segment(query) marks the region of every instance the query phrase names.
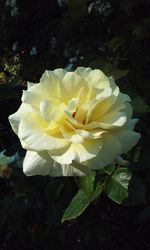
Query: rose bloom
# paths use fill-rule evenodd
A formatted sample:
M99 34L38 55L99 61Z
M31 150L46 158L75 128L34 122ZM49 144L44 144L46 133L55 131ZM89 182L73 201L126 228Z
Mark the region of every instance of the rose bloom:
M121 154L128 152L138 141L140 137L139 133L133 131L136 123L138 119L131 119L132 115L132 109L129 96L121 93L113 78L105 76L103 72L97 69L93 71L91 68L79 67L73 72L68 72L63 69L57 69L53 71L45 71L38 84L28 83L27 91L23 91L22 99L22 103L17 112L9 116L9 120L13 130L19 137L22 147L27 150L23 165L23 171L27 176L36 175L65 176L80 176L90 174L92 169L100 169L107 165L116 163Z

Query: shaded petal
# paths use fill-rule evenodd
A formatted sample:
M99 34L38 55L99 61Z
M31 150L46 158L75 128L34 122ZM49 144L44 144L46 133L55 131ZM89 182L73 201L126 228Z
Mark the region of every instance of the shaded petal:
M123 112L119 112L115 114L113 114L113 113L105 115L100 121L95 121L85 125L85 129L93 129L98 128L106 130L115 129L117 129L121 127L126 123L127 119L126 114Z
M102 137L102 135L105 131L98 129L89 130L89 131L84 130L80 130L76 129L75 132L85 139L97 139Z
M61 133L62 133L64 138L65 138L69 141L75 143L83 143L84 139L84 138L75 132L75 130L70 130L69 128L61 126L60 131L61 129Z
M89 74L90 71L91 73L92 69L90 68L82 67L78 67L75 71L76 73L82 77L84 77L88 74Z
M79 164L78 163L73 161L72 164L73 165L62 165L63 176L82 176L89 175L91 173L91 169L86 166Z
M127 128L133 130L134 130L136 123L140 120L138 119L130 119L127 125Z
M109 87L105 89L101 92L102 93L97 94L96 99L91 102L89 107L87 111L86 122L87 124L90 121L94 121L100 117L101 115L102 117L102 113L100 109L101 108L101 104L103 100L108 99L108 97L110 97L112 93L112 89Z
M35 84L36 83L28 82L27 83L27 89L28 89L34 86Z
M119 89L114 83L113 86L106 88L100 95L99 101L96 102L94 106L90 112L89 119L87 120L91 121L94 121L99 119L109 111L112 107L116 101L118 97L119 91ZM115 108L112 109L115 110Z
M63 78L67 72L66 70L62 68L57 68L59 69L55 69L53 72L61 79L63 79Z
M105 131L99 129L95 129L87 131L86 130L74 129L75 128L70 129L69 127L65 126L66 127L61 126L60 129L60 130L62 133L64 137L65 138L69 141L75 143L82 143L83 145L84 140L87 139L96 139L100 138Z
M85 163L86 165L92 169L97 169L102 168L107 165L112 164L116 161L117 157L120 155L121 151L121 146L120 141L117 139L118 138L110 133L105 133L102 139L103 144L97 156L98 157L93 158L93 159L86 162Z
M71 114L76 111L79 100L78 98L73 98L68 102L68 106L66 110L68 110Z
M93 158L96 157L102 145L102 142L99 140L87 140L82 144L72 143L68 149L65 153L59 156L52 156L53 159L57 162L63 164L71 164L73 160L74 161L77 161L75 162L81 163Z
M60 164L58 164L58 163L54 161L53 166L50 167L49 175L54 177L63 176L82 176L89 175L91 173L91 169L90 169L87 167L83 165L79 164L78 164L75 162L72 163L72 165Z
M53 161L48 161L44 158L40 156L37 152L31 151L27 151L23 164L23 171L27 176L40 175L48 175L49 173L50 167L53 163Z
M96 121L100 123L100 127L104 129L108 129L118 127L124 126L131 118L133 113L133 110L130 104L128 103L119 103L117 100L113 106L112 104L112 106L106 114L105 114L98 120Z
M70 126L73 126L75 128L83 128L84 126L84 125L76 120L72 115L72 113L67 110L63 111L65 112L67 119L68 120L64 123L68 123L68 126L70 122Z
M138 133L130 130L123 130L119 131L116 131L114 134L119 140L121 144L121 154L124 153L128 152L131 148L135 146L141 137L142 136Z
M115 127L119 127L123 126L126 122L127 121L127 117L125 112L121 112L115 113L117 112L111 112L113 113L108 113L108 114L103 116L100 121L99 124L100 124L100 128L106 129L110 129Z
M82 176L90 174L91 170L86 167L82 165L80 165L75 162L73 162L73 165L61 165L51 159L46 152L40 152L40 154L36 153L38 152L31 151L27 151L23 164L23 172L28 176L41 175L43 176L47 175L55 177L62 176Z

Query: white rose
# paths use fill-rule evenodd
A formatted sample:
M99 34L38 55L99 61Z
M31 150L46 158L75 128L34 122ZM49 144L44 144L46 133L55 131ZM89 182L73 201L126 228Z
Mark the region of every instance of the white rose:
M132 109L129 96L121 93L115 83L113 78L105 76L102 71L89 68L79 67L73 72L68 72L62 69L57 69L53 71L45 71L38 84L28 83L28 90L23 92L22 103L17 112L8 117L14 131L18 136L21 142L23 148L27 150L23 165L23 172L27 175L76 176L80 176L90 174L91 169L98 169L116 162L118 157L132 148L138 141L140 137L139 133L133 131L133 130L138 119L131 119L132 115Z

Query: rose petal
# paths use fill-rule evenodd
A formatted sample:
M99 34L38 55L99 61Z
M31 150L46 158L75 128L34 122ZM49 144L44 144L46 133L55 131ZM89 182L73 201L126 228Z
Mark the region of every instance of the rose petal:
M45 100L43 100L40 104L40 110L43 118L48 122L55 121L59 121L64 115L64 110L66 107L67 106L63 103L55 103L51 101Z
M86 167L85 166L80 164L80 165L74 162L73 163L72 165L61 165L56 162L54 162L46 152L40 152L40 154L36 153L38 152L31 151L27 151L23 164L23 171L27 176L42 175L42 176L49 175L54 177L63 176L83 176L89 174L90 174L91 170Z
M110 86L110 83L108 77L105 75L104 74L101 70L97 69L90 71L88 74L87 73L85 78L88 83L88 85L89 83L91 87L92 85L92 88L98 89L102 89L106 88Z
M100 121L91 122L91 123L85 125L85 129L93 129L97 128L107 130L116 129L121 127L125 124L127 120L126 113L122 112L119 112L114 114L112 113L111 113L103 117L103 119L100 119Z
M44 132L47 130L47 123L43 120L42 120L40 116L35 113L31 113L33 114L29 114L22 118L20 123L19 128L18 135L21 140L24 141L27 147L26 149L29 150L39 151L44 150L55 150L60 149L69 145L69 142L65 139L59 137L60 135L59 133L57 137L50 136L48 133Z
M21 118L25 115L29 114L30 111L31 113L32 107L29 109L29 106L23 103L22 103L18 110L16 110L18 111L8 117L10 123L13 130L17 135L18 133L18 129L20 122Z
M129 120L129 121L127 125L128 128L132 130L134 130L136 123L140 120L138 119L133 119Z
M121 146L120 142L115 136L110 133L105 133L102 139L102 142L103 144L97 156L98 157L93 158L93 159L86 162L85 163L86 165L92 169L97 169L102 168L107 165L112 164L113 164L119 155L120 155L121 151Z
M56 155L54 156L51 155L52 158L57 162L61 164L71 164L73 160L74 161L77 161L75 162L81 163L89 160L97 156L97 155L99 151L102 146L102 144L101 140L97 140L99 139L95 140L87 140L82 144L76 143L72 143L68 149L65 153L59 156Z
M64 75L65 76L67 72L66 70L62 68L57 68L59 69L55 69L53 72L61 79L63 79Z
M119 131L116 131L114 134L119 140L121 144L121 154L123 153L127 153L131 148L135 146L141 137L142 136L138 133L130 130L123 130Z
M91 73L92 69L90 68L83 67L79 67L75 70L75 74L76 72L79 76L84 77L89 74L90 71Z
M27 176L38 175L48 175L49 173L50 167L53 163L53 161L49 159L49 161L45 160L45 158L42 158L37 152L31 151L27 151L23 164L23 171Z
M64 77L61 83L61 87L62 85L63 87L64 88L66 92L65 93L65 97L67 102L73 98L76 98L79 91L81 87L82 86L83 86L84 79L83 79L78 75L74 72L67 72L67 73Z

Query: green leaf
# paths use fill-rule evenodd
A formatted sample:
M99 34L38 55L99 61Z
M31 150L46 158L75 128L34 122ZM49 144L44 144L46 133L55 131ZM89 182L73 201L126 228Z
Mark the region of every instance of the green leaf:
M138 95L132 100L132 104L134 111L134 112L141 113L145 113L150 112L150 108L145 102L143 98Z
M93 201L99 197L103 190L104 186L102 183L97 183L96 187L93 192L91 199L91 201Z
M102 192L104 187L103 183L99 182L98 181L95 188L90 195L91 196L87 196L85 192L84 191L80 189L74 197L68 207L65 211L63 215L62 222L66 221L67 220L74 219L81 215L90 203L92 202L99 197ZM95 178L94 174L93 173L93 178Z
M129 70L125 69L120 69L115 65L108 61L102 60L102 59L100 60L94 60L89 66L93 68L97 68L101 70L108 76L112 76L116 79L114 80L117 80L124 76L128 74Z
M93 171L92 170L92 174L88 176L82 177L80 177L76 178L77 185L78 185L80 189L84 191L84 192L88 197L92 197L91 196L93 192L94 182L96 173Z
M110 199L111 199L117 203L120 204L123 202L128 195L128 188L129 182L131 178L131 173L128 169L124 168L119 168L110 176L106 179L105 184L105 189L106 193Z
M74 219L79 216L79 215L83 213L83 212L90 203L90 199L87 196L83 191L84 190L79 190L77 194L74 197L68 207L65 211L63 215L62 222L66 221L67 220Z

